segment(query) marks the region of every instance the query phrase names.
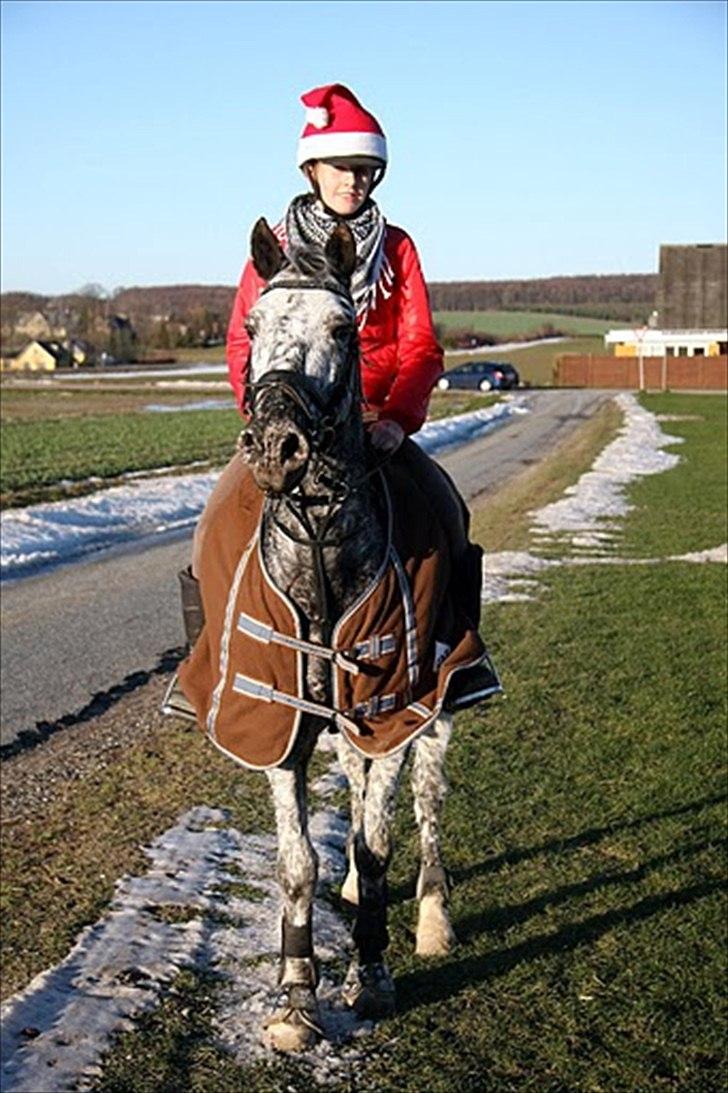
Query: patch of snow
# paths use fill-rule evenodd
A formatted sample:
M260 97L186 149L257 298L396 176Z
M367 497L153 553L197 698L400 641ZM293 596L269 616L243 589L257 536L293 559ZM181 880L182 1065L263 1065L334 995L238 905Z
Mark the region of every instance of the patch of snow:
M473 356L481 356L485 359L497 360L498 353L508 352L540 346L562 343L572 336L556 336L528 341L518 341L501 343L490 346L482 346L469 349L463 349L449 350L446 356L454 354Z
M23 577L50 565L82 558L93 552L148 536L194 526L220 472L163 476L154 472L130 472L126 477L137 479L128 485L116 486L82 497L8 510L0 515L0 573L4 577ZM514 415L529 412L521 397L503 401L481 410L426 424L414 439L431 454L462 444L510 422Z
M679 462L679 455L664 451L665 447L683 442L683 438L671 436L663 432L654 415L642 407L632 394L618 394L616 401L625 416L617 437L604 448L589 471L582 475L576 484L567 488L562 498L531 514L534 533L543 537L570 536L575 545L594 546L609 540L619 528L619 522L633 507L626 498L625 488L640 477L661 473L674 467Z
M728 542L722 545L702 551L670 556L667 560L672 561L682 561L699 564L710 563L719 563L728 564Z
M271 1055L260 1042L260 1023L273 1006L280 949L280 894L275 872L277 845L274 835L242 834L230 824L226 810L197 806L144 849L152 865L144 875L120 879L108 914L81 933L65 961L42 973L2 1006L2 1065L0 1087L4 1093L52 1093L87 1088L102 1072L100 1061L114 1034L133 1028L134 1018L158 1005L165 986L185 967L212 967L223 976L220 1007L215 1018L215 1032L242 1066ZM322 960L322 979L317 993L326 1040L296 1057L308 1065L315 1080L324 1083L357 1055L357 1042L373 1025L358 1020L340 1001L340 975L334 976L326 966L352 948L347 925L332 906L328 893L341 881L345 868L346 819L328 808L312 814L308 826L319 857L319 891L314 907L316 955ZM312 787L324 798L346 781L334 765ZM244 884L245 894L225 893L224 885ZM182 921L164 921L168 912L179 912Z
M582 475L574 486L568 488L560 500L530 513L533 537L541 548L556 544L570 551L566 557L547 559L520 550L486 554L483 563L483 600L487 602L523 602L536 596L540 586L531 578L552 567L584 565L653 565L671 561L727 563L726 545L697 552L660 558L622 558L615 556L614 549L623 518L632 508L626 497L626 488L639 478L669 470L679 462L679 455L664 451L668 447L684 440L662 432L657 416L644 409L632 394L620 394L615 398L623 413L623 422L617 437L603 449L588 472ZM685 415L662 415L662 420L682 420Z
M672 422L687 421L704 420L703 415L689 414L657 414L655 419L659 422Z
M94 382L119 379L137 379L193 376L199 374L227 374L228 370L226 363L207 363L201 362L177 366L163 367L140 367L136 369L108 369L102 372L95 371L81 372L76 372L45 379L41 381L51 385L55 383L71 381L82 382Z
M48 565L77 559L104 548L181 528L194 526L220 472L198 474L145 479L70 500L44 503L2 513L0 520L2 539L0 554L0 574L16 577L35 572Z
M445 450L474 440L510 423L514 417L530 412L523 396L513 396L480 410L465 413L426 423L412 438L424 451L433 456Z

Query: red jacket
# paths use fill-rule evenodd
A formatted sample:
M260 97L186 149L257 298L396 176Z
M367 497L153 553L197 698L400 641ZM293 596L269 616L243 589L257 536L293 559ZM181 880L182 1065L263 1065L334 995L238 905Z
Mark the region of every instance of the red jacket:
M386 299L378 295L376 307L368 313L365 324L359 332L363 390L366 406L378 412L378 417L396 421L409 434L417 431L425 421L430 394L443 369L443 352L435 336L427 291L414 242L402 229L387 224L385 240L385 253L392 267L394 279L391 295ZM265 284L249 260L243 269L230 320L227 337L227 357L229 376L238 404L242 407L250 349L250 341L243 323Z

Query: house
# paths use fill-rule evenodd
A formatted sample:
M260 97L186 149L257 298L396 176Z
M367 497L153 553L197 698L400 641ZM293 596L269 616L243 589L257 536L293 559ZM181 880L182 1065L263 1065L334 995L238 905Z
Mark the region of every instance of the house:
M53 329L48 319L40 310L32 312L28 312L21 314L18 318L14 328L14 333L23 337L35 340L43 339L47 340L53 337Z
M633 329L618 329L609 331L604 337L605 345L612 348L615 357L694 357L702 356L713 357L725 355L728 351L728 329L716 330L684 329L664 330L645 327Z
M80 338L75 338L65 345L71 356L71 363L73 367L86 367L95 365L97 360L98 354L97 349L91 343L84 339Z
M60 367L69 367L72 363L72 357L70 351L58 342L35 339L28 344L17 356L9 361L9 369L14 370L43 371L52 371Z

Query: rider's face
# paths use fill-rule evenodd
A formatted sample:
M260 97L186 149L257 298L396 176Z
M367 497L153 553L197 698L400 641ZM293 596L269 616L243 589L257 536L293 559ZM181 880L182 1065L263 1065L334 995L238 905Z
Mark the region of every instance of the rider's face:
M368 196L374 177L375 168L372 162L353 159L319 160L309 166L309 177L317 183L321 198L326 206L340 215L350 215L358 212Z

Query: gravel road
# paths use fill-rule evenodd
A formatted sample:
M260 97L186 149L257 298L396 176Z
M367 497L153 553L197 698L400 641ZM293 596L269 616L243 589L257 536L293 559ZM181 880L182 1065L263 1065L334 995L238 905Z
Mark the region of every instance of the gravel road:
M3 640L0 658L2 685L2 718L0 741L5 747L27 733L29 739L54 729L62 718L66 724L87 720L172 665L171 654L183 641L175 573L189 562L190 535L169 540L140 543L134 549L114 550L84 562L60 567L47 574L16 581L3 587L1 606ZM593 414L611 393L585 390L554 390L528 392L529 412L493 434L439 458L468 501L479 504L506 481L541 458Z

